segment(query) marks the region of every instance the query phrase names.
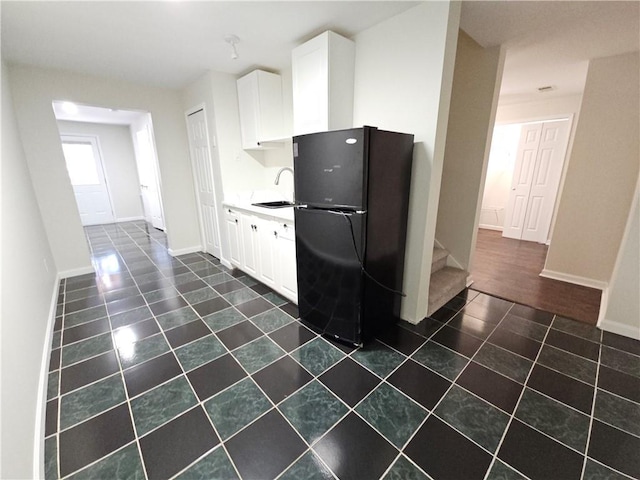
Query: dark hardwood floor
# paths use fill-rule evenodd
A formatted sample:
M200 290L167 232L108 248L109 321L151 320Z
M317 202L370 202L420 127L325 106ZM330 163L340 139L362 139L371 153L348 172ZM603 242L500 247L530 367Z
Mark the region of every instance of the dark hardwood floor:
M597 322L598 314L601 298L601 291L538 276L544 267L548 247L537 243L503 238L500 232L483 229L479 229L475 257L472 270L473 289L519 303L593 325Z

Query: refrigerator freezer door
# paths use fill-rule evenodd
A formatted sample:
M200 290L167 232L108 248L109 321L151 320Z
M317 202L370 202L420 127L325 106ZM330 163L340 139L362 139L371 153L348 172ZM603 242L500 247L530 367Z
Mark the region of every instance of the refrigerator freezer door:
M357 210L366 210L366 167L365 156L367 152L368 132L366 128L353 129L318 133L294 137L294 188L297 203L317 207L333 207Z
M364 246L363 233L365 229L366 214L346 213L337 213L323 210L295 208L298 291L298 303L301 320L315 330L332 337L355 344L361 343L362 300L363 280L360 262L353 244L357 245L359 257L363 258Z

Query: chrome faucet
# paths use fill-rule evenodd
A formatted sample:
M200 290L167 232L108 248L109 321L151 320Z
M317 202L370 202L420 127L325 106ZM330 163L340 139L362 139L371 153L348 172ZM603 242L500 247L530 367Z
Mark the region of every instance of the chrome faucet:
M281 174L285 171L288 171L292 173L293 176L294 172L292 168L290 167L282 167L278 172L276 176L274 184L279 186L279 182Z

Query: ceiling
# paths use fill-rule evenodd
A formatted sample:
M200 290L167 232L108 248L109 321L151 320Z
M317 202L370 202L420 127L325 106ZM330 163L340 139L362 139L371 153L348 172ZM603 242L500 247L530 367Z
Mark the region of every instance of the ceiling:
M1 33L2 57L4 61L61 69L156 86L180 89L195 80L208 70L242 74L258 67L279 71L290 66L290 52L297 45L328 29L349 37L414 6L419 2L385 1L271 2L213 1L117 1L109 2L87 1L1 1ZM500 102L507 103L535 100L541 95L552 96L579 94L584 84L588 59L637 50L640 44L639 1L526 1L471 1L463 3L461 27L479 43L486 47L505 45L507 52ZM236 34L241 41L237 44L238 59L232 60L230 45L223 40L227 34ZM554 87L550 93L540 94L536 88L549 85Z
M469 1L462 4L461 27L480 44L485 47L504 45L507 51L500 97L500 104L525 102L553 96L564 96L582 93L589 59L636 51L640 48L640 2L636 1ZM546 93L539 93L537 88L550 85L554 89Z

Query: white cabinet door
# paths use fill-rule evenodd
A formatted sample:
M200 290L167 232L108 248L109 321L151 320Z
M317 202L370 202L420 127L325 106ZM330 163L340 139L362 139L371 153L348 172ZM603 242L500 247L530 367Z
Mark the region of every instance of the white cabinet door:
M242 243L243 248L242 251L243 255L242 268L245 272L257 278L258 262L258 248L257 219L252 215L241 213L241 219Z
M276 256L276 249L278 234L278 223L270 220L262 219L258 219L257 224L257 233L259 256L258 270L259 280L266 285L275 288L276 286L276 273L277 269Z
M327 31L294 49L292 53L293 125L294 135L349 128L353 127L353 101L355 50L355 43L331 31Z
M282 87L280 75L259 70L255 70L249 74L237 80L238 100L242 141L243 149L258 149L263 148L260 142L284 138L283 125L282 94Z
M230 262L237 267L242 267L242 247L240 223L240 216L238 212L230 209L226 209L225 212L228 236L230 247Z
M297 272L296 261L295 232L292 224L280 223L278 231L277 252L278 277L277 290L293 302L297 304Z

